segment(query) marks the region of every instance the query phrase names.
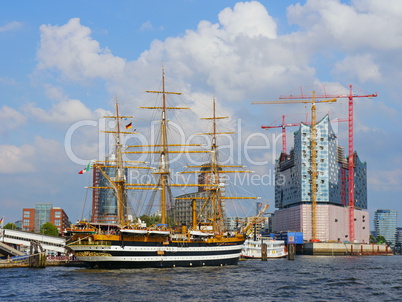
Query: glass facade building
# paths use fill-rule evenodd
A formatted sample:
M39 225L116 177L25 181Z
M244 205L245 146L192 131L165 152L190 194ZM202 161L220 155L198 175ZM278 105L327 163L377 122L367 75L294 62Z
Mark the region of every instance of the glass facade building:
M117 199L115 193L114 189L106 189L107 187L111 188L111 185L109 181L100 171L97 167L93 167L93 187L94 185L93 193L92 210L91 221L97 223L117 223L118 215ZM105 158L105 165L101 168L107 176L111 179L115 179L116 175L116 158L114 154L112 154ZM128 197L124 196L123 204L127 207L127 198ZM128 169L126 168L124 172L127 180Z
M375 232L376 236L383 236L387 242L391 242L392 244L396 244L397 224L397 219L398 213L394 210L382 209L378 209L374 214L374 222Z
M282 153L275 166L275 206L280 209L291 207L296 205L307 204L311 203L311 126L302 123L299 129L294 135L294 147L289 154ZM316 124L317 134L316 141L317 159L317 204L329 204L341 206L348 206L349 202L348 197L348 160L344 155L344 149L337 144L336 136L331 126L328 114L323 119ZM354 157L355 166L354 170L355 186L355 209L367 209L367 170L366 163L361 162L355 152Z
M35 227L34 232L39 234L41 226L45 223L50 221L50 212L52 208L52 204L44 203L39 203L35 205Z

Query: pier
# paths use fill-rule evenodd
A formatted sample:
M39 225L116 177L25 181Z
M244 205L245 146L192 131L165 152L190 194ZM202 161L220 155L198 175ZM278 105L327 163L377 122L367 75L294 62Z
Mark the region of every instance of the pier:
M369 244L360 243L340 242L312 242L308 243L305 243L303 247L303 254L306 255L329 256L344 256L348 255L357 256L382 255L393 255L393 251L387 245Z

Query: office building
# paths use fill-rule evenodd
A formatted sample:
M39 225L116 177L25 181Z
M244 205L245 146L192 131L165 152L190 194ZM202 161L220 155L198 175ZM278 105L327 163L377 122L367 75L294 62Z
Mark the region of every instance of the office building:
M38 233L40 233L40 230L43 224L49 222L56 226L60 234L69 226L68 217L64 210L59 207L53 207L53 205L49 203L37 203L34 208L24 208L22 211L22 224L21 229L24 231L28 231Z
M397 227L397 218L398 214L397 211L385 209L377 209L374 214L374 225L376 236L384 236L385 240L393 245L396 243Z
M213 175L210 173L211 169L211 165L208 163L201 166L200 172L198 176L198 191L193 193L184 194L176 197L175 202L171 210L175 222L179 225L185 224L188 227L190 227L192 223L192 206L193 200L196 204L196 211L199 222L209 223L212 216L212 206L211 202L207 197L209 196L210 184L216 182L212 179ZM220 171L223 169L218 166L218 170ZM225 190L221 187L221 193Z

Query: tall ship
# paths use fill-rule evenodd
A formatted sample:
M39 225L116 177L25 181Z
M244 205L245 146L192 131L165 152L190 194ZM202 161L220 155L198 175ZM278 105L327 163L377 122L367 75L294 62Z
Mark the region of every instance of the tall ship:
M169 154L181 152L198 152L189 150L189 147L202 147L198 145L170 144L168 134L168 110L190 109L186 107L173 107L167 105L167 95L180 93L165 91L165 74L162 68L162 91L147 91L147 92L160 94L162 105L154 107L139 107L145 109L159 110L160 114L158 142L154 145L146 145L123 146L122 137L129 132L122 130L122 122L128 116L120 116L117 98L116 103L115 115L106 117L116 120L115 131L106 131L113 134L115 141L115 150L113 158L106 162L96 161L91 164L92 168L100 172L109 184L101 188L114 193L117 205L117 221L105 223L96 223L89 221L79 221L64 232L69 238L68 248L74 253L76 259L93 268L122 268L214 266L234 265L238 263L246 236L241 232L226 232L225 227L225 199L257 199L257 197L223 196L224 184L221 180L220 173L252 172L238 169L241 165L221 165L218 159L217 137L224 132L217 132L217 120L224 118L216 116L215 98L211 117L203 118L212 122L212 132L202 134L210 137L210 148L198 151L209 153L208 161L201 165L186 166L190 169L196 168L200 171L193 171L203 176L204 182L189 184L173 184L170 170ZM130 215L127 194L129 189L140 190L152 190L159 198L158 222L149 226L139 218ZM128 183L126 175L127 169L140 169L144 166L134 166L142 163L122 159L124 153L140 154L150 152L159 158L154 174L156 179L155 183ZM187 205L187 211L191 213L189 221L180 225L175 221L170 200L171 188L176 186L195 187L202 193L180 196L180 202ZM111 168L116 171L112 174L105 172ZM174 151L174 147L180 147L182 151ZM152 151L144 151L144 148L153 148ZM99 185L92 188L99 191Z

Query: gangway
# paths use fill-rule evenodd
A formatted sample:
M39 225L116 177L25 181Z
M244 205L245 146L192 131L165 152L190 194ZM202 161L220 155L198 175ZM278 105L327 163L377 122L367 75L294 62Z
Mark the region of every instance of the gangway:
M22 252L17 250L2 242L0 242L0 254L1 254L5 256L22 256L26 254Z
M28 232L6 229L0 229L0 242L5 243L25 246L30 248L31 242L35 241L40 243L43 248L47 251L52 251L62 253L66 253L65 246L65 239L60 237L50 236Z

